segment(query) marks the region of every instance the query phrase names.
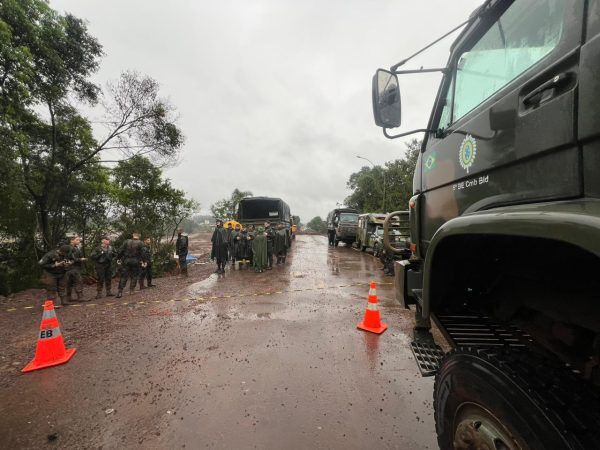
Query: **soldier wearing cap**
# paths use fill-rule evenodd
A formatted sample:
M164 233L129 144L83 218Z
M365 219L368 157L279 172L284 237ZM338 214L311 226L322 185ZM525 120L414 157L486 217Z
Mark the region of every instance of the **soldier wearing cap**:
M72 289L75 288L77 299L77 301L88 301L83 296L83 281L82 279L83 263L88 259L84 257L81 247L81 238L77 235L72 235L69 239L69 244L71 248L71 258L73 262L67 270L66 275L66 297L67 303L72 301Z
M60 306L68 303L65 297L66 274L67 268L73 263L70 258L71 248L69 244L65 244L56 249L52 250L48 252L39 260L38 264L43 268L42 283L46 290L46 299L54 301L55 306Z
M106 297L113 296L111 291L112 277L112 261L116 255L115 249L110 244L110 238L107 236L103 236L101 240L101 244L94 249L91 255L91 259L94 261L97 278L97 293L96 298L98 299L102 297L102 292L104 286L106 289Z
M123 244L119 250L117 263L121 265L121 274L118 287L117 299L122 297L122 292L126 285L128 280L130 280L130 294L134 292L140 273L140 271L144 255L143 244L140 240L140 233L134 232L131 239L127 239Z

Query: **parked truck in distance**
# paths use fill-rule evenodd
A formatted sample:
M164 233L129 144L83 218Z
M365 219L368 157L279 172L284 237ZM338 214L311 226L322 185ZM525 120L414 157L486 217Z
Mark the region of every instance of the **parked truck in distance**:
M439 445L443 449L600 449L600 199L600 0L487 0L471 16L454 42L446 66L430 69L400 70L406 59L387 70L379 69L372 80L374 120L388 138L398 138L417 132L425 133L414 176L410 210L411 259L396 263L396 296L406 307L416 308L415 340L411 345L422 374L434 376L434 413ZM426 128L395 134L389 131L401 125L401 103L398 76L423 72L440 72L443 78ZM444 353L427 331L432 318L452 350ZM386 227L397 213L387 217Z
M327 221L329 245L337 247L340 241L351 247L356 238L358 219L359 214L358 210L351 208L336 208L328 213Z

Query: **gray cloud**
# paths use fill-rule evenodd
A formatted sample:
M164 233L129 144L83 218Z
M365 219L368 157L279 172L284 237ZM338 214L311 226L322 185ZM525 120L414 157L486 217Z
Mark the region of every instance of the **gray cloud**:
M215 201L230 194L234 186L257 194L283 197L305 221L316 215L324 215L348 194L346 183L349 175L364 164L354 156L360 154L379 164L402 156L404 148L402 142L386 140L373 124L370 101L370 79L376 67L387 67L418 49L467 18L482 0L442 1L301 1L268 0L210 1L178 0L167 3L154 0L52 0L51 6L89 20L89 29L103 43L106 54L96 79L102 83L115 78L123 69L134 69L156 78L161 84L161 90L178 108L181 126L187 138L180 164L166 171L174 184L199 201L205 210ZM404 111L402 130L425 126L439 80L439 75L420 75L401 78ZM437 66L446 62L451 38L413 62L412 67Z

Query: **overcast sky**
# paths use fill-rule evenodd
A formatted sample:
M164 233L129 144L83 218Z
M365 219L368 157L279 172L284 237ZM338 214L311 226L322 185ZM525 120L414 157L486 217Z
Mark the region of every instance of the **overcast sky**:
M373 123L371 105L371 78L376 68L389 66L409 55L468 18L482 0L371 1L195 0L51 0L50 4L60 11L67 11L88 21L90 32L99 39L106 53L96 78L103 85L127 69L149 74L161 84L161 94L171 99L180 114L179 125L187 138L180 164L167 170L167 175L176 186L201 203L204 212L216 201L229 195L235 187L261 195L282 197L305 223L316 215L324 216L349 194L346 185L349 175L368 163L355 157L361 155L378 164L404 156L404 145L400 140L388 141ZM440 78L434 75L402 76L403 131L425 126ZM405 67L434 66L446 63L451 37Z

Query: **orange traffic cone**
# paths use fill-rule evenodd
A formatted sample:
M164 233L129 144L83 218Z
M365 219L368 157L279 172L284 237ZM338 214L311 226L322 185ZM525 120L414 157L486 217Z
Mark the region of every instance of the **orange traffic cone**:
M376 293L376 286L374 281L371 281L366 312L363 321L358 324L356 328L379 334L383 333L387 328L387 324L382 323L380 319L380 314L378 308L378 301Z
M53 301L48 300L44 303L43 310L43 315L40 327L40 332L38 340L34 359L26 366L22 370L22 372L28 372L65 363L69 361L76 351L76 349L66 349L54 308Z

